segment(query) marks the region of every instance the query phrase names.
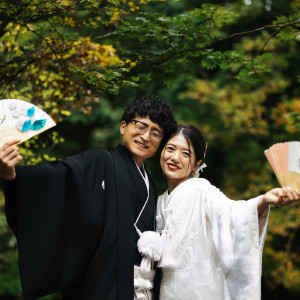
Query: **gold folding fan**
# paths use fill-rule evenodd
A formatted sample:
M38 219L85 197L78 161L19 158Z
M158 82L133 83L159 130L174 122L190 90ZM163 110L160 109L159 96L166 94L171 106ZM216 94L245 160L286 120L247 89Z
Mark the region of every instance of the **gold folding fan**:
M282 187L289 187L293 189L300 188L300 142L296 141L292 141L290 142L278 143L272 146L264 152L277 178L279 182Z
M23 142L40 133L56 125L52 118L46 113L43 110L29 102L24 101L19 99L2 99L0 102L0 149L4 143L10 140L15 139L19 139Z

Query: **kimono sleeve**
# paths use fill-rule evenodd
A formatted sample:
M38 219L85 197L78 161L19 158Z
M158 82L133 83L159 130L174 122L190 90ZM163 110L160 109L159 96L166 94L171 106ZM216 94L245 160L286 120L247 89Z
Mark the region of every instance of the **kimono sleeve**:
M241 200L237 201L230 200L217 188L213 186L207 181L201 191L204 200L205 198L206 214L211 230L211 237L216 259L221 267L224 274L229 294L232 299L243 299L247 295L245 299L256 299L257 291L260 291L261 267L263 245L266 233L266 223L261 238L259 235L259 224L257 208L257 202L259 197L245 201Z
M33 166L15 168L17 175L15 181L5 181L5 199L7 222L16 236L18 244L20 272L24 299L34 299L50 293L62 291L78 281L82 273L95 251L100 236L103 217L102 201L104 190L102 183L104 179L104 163L109 157L107 151L98 149L85 152L81 154L61 161Z

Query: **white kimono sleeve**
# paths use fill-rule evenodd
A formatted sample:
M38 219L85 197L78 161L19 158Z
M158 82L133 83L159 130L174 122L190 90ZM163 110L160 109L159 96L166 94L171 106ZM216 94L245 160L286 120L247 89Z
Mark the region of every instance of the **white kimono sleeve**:
M260 196L246 201L234 201L227 198L220 190L213 186L207 181L202 187L201 191L202 195L202 199L205 199L205 207L208 226L210 226L212 242L216 258L225 276L226 285L231 299L257 299L257 295L260 294L261 284L261 267L262 253L266 232L267 218L260 220L258 219L257 204ZM264 224L261 236L259 236L259 222L265 223Z

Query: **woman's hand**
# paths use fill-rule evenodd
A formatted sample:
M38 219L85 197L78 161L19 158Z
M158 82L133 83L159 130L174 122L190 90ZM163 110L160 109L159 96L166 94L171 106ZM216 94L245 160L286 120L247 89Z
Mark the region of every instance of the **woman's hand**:
M300 200L300 191L297 189L292 190L292 189L288 187L283 187L285 188L277 188L273 189L266 193L263 197L263 201L264 203L278 206L285 206L289 205L294 202L299 202Z
M283 187L285 188L275 188L271 190L266 193L259 199L257 207L258 209L258 216L260 217L267 213L267 208L271 205L282 206L286 206L291 204L295 202L300 202L300 192L297 188L293 190L288 187Z
M11 180L15 179L16 175L15 170L15 166L22 158L19 154L19 148L15 145L21 142L21 140L15 139L5 143L0 150L0 176L5 179L7 180Z

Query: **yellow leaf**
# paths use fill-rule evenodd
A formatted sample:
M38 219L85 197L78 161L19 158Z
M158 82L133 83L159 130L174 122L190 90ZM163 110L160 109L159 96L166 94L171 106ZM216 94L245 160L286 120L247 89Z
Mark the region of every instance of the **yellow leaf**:
M71 115L71 112L69 111L63 110L60 112L62 115L69 116Z

